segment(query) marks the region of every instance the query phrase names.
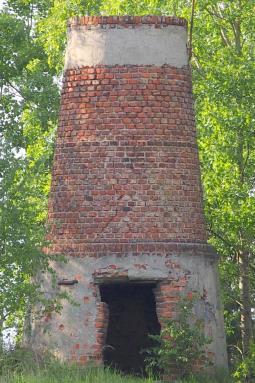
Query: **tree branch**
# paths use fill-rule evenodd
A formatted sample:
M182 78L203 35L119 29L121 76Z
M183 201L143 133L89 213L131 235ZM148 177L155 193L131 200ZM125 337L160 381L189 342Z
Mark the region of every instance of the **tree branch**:
M193 29L194 21L195 5L195 0L192 0L191 18L190 23L189 40L189 60L191 60L192 54L192 45Z
M19 89L15 86L9 81L7 79L6 83L14 90L21 96L23 100L27 100L25 98Z
M229 349L230 347L235 348L236 348L242 356L243 354L243 353L241 349L236 345L228 345Z
M219 239L229 247L232 249L234 249L234 247L232 243L233 242L231 242L226 239L220 234L216 232L210 227L209 230L210 233Z
M221 27L220 32L223 44L228 47L232 47L232 46L226 34L225 28Z

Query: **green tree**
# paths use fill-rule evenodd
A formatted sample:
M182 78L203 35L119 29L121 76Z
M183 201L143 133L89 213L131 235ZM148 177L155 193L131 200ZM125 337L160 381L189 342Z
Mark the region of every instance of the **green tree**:
M33 28L32 14L24 5L19 14L15 14L19 4L14 2L14 8L4 8L0 14L0 74L0 116L1 120L0 133L0 251L0 334L4 328L14 324L21 329L27 302L33 303L39 296L39 286L32 282L31 278L38 270L42 270L48 267L48 258L40 252L44 242L47 196L49 189L50 178L49 171L51 162L53 146L53 134L56 126L58 102L58 90L54 82L53 73L48 69L47 59L36 39Z
M254 194L255 140L254 130L255 112L253 97L255 89L254 52L254 35L255 21L254 17L250 17L254 10L254 3L250 1L240 1L236 2L228 1L208 1L198 5L196 24L199 37L195 39L193 66L194 88L196 99L196 104L203 183L205 194L205 207L211 241L222 256L221 265L223 286L227 288L225 296L227 307L237 307L240 314L240 323L243 353L248 355L249 347L253 335L252 331L251 308L255 306L252 300L252 289L254 292L254 282L252 278L252 270L254 266L255 203ZM203 24L198 22L203 19Z

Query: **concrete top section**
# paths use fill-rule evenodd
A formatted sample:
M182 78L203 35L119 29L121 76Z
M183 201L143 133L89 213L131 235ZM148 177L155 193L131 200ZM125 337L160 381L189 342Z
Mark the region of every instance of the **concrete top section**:
M173 17L153 16L138 17L132 16L112 17L86 17L74 18L69 21L68 36L68 41L65 60L65 69L72 69L86 66L107 65L157 65L155 66L169 65L180 68L188 64L186 20Z

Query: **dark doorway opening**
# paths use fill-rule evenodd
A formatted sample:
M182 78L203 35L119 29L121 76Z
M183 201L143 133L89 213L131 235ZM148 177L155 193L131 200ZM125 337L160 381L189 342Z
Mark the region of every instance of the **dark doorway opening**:
M157 285L150 283L137 284L125 283L114 283L112 284L101 284L100 289L101 297L102 301L107 303L109 308L109 320L105 347L104 348L104 364L115 368L120 371L130 374L145 375L145 364L144 360L146 354L141 351L152 346L152 341L149 337L149 334L160 334L160 326L156 312L156 304L153 289Z

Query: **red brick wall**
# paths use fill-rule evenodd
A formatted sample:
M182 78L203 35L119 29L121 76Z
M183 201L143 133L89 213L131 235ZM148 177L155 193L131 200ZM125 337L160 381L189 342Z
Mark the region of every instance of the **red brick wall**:
M130 15L119 16L76 16L69 19L68 24L69 27L80 26L86 27L102 25L112 26L110 27L120 26L125 28L134 27L136 28L142 25L152 25L158 28L165 27L171 25L182 26L187 28L187 20L183 18L179 17L171 16L147 15L143 16L128 16Z
M206 235L202 209L199 167L195 131L190 75L189 68L178 69L166 65L161 67L151 66L115 66L85 67L81 69L66 71L63 85L59 127L55 155L51 197L49 211L49 220L52 225L52 234L50 238L55 246L54 250L66 253L82 255L88 243L95 242L164 241L189 242L206 242Z

